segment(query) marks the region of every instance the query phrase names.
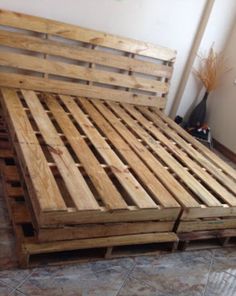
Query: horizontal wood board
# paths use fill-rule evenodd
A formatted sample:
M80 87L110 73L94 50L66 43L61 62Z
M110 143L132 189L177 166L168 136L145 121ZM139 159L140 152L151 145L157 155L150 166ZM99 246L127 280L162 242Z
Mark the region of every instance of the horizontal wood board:
M0 86L14 87L72 95L80 95L86 97L128 102L132 104L149 105L164 109L169 88L169 83L172 73L176 52L167 48L153 45L149 43L116 36L46 19L8 11L0 10Z

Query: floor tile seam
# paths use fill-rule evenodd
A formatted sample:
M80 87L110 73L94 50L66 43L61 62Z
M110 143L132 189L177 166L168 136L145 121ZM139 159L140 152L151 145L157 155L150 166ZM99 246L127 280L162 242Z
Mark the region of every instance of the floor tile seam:
M134 260L134 265L132 267L128 272L127 270L127 274L124 276L124 280L121 286L117 292L114 296L119 296L120 292L127 282L130 276L135 268L137 264Z
M236 275L231 273L227 271L223 271L226 273L236 278Z
M21 290L18 289L30 278L34 271L33 269L30 273L30 274L27 275L15 288L15 290L20 290L18 291L24 294Z
M0 283L9 288L14 289L12 290L16 289L10 285L4 281L5 280L0 279Z
M212 269L213 264L215 257L214 258L215 254L215 250L212 251L211 259L208 272L207 279L203 292L202 296L207 296L206 293L207 288L209 281L210 276Z
M153 288L157 291L159 290L155 288L157 287L155 287L148 282L148 281L141 279L141 280L138 278L137 278L131 274L130 277L138 281L143 282L143 283L151 288Z

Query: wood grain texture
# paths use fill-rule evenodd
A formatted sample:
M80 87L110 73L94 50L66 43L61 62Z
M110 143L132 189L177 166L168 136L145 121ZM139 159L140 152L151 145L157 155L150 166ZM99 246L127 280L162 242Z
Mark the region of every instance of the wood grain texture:
M7 89L1 89L4 98L4 102L6 105L6 107L10 113L11 118L10 119L15 130L19 143L21 143L21 147L22 153L26 156L24 159L24 163L29 173L32 177L32 181L34 185L35 190L38 194L38 200L40 207L42 211L47 211L60 210L58 211L66 210L65 204L51 172L47 164L45 157L42 152L38 145L38 141L36 137L32 131L32 128L25 113L22 108L17 95L15 91Z
M52 74L60 76L91 81L91 82L104 83L110 85L126 87L163 94L167 92L168 88L167 82L165 83L153 80L121 74L103 71L70 64L61 62L58 62L41 58L34 57L21 54L8 53L2 52L0 56L0 65L12 67L20 69L29 70L41 73Z
M61 174L69 192L76 206L80 210L95 210L99 208L99 207L93 195L78 169L75 164L71 156L68 152L63 142L58 135L55 128L49 119L43 108L36 95L33 91L29 91L23 90L22 92L24 97L41 132L44 138L47 145L53 149L51 154ZM59 153L55 153L58 149Z
M119 37L50 20L7 11L0 10L0 25L2 25L0 32L0 45L2 45L0 59L0 64L2 71L0 78L0 85L7 87L14 87L71 95L80 95L86 97L97 98L151 106L155 106L161 109L165 107L169 86L169 80L172 76L174 60L176 53L169 49L143 42ZM12 31L9 27L17 29ZM130 89L130 93L124 91ZM129 75L130 71L134 74Z
M24 75L8 73L1 73L0 78L0 86L3 87L14 88L18 88L30 90L41 91L70 95L81 96L93 98L110 100L115 101L119 101L128 103L135 104L154 106L161 108L165 107L165 98L161 98L153 96L149 96L112 89L104 88L95 86L91 86L69 82L59 81L51 79L36 77L29 77L28 75Z
M128 38L120 37L100 32L82 28L77 26L67 24L60 22L47 19L4 10L0 10L0 24L3 25L37 32L41 33L45 33L62 37L69 39L75 40L120 50L164 60L171 61L175 60L176 52L170 49L160 46L156 46L150 43L134 40Z
M36 37L26 35L8 31L0 30L0 44L8 47L32 51L36 53L41 53L53 56L61 57L66 58L73 60L91 63L115 68L129 71L133 71L139 73L147 74L155 76L167 78L171 78L173 67L165 65L159 63L155 63L148 61L144 61L136 59L132 59L128 57L121 55L115 55L111 53L98 50L94 51L93 49L84 47L74 46L60 42L51 40L47 40Z
M86 110L93 120L95 120L97 124L103 131L113 144L117 147L131 167L133 168L135 172L144 183L148 184L148 188L152 193L154 198L159 201L162 205L172 207L170 206L179 206L172 196L152 173L148 168L137 156L131 149L127 143L123 140L115 130L118 122L113 123L113 127L104 119L94 107L92 103L87 100L80 98L80 102ZM110 118L109 110L106 110L106 119ZM95 102L96 106L103 108L103 105L98 102ZM130 135L126 134L127 138L131 141ZM136 142L137 146L138 144L137 140ZM105 113L103 111L103 116Z

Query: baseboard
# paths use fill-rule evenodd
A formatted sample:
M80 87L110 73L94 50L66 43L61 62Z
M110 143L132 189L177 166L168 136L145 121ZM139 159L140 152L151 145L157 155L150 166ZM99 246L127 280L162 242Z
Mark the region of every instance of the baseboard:
M220 152L226 157L233 162L236 163L236 153L235 153L219 142L217 140L213 139L214 148Z

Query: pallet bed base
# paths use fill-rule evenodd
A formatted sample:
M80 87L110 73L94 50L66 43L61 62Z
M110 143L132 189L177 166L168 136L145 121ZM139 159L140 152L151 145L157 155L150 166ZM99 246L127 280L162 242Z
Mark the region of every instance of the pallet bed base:
M22 178L20 178L20 172L16 165L6 129L3 118L1 116L0 121L2 127L1 132L0 146L1 178L5 199L16 237L16 249L20 267L25 268L33 267L43 265L49 265L84 262L97 260L118 258L127 256L150 255L159 254L173 251L177 248L178 242L178 236L169 230L174 228L173 222L147 222L137 223L131 223L135 227L130 227L129 223L123 223L107 225L103 224L99 225L101 233L100 237L92 238L92 233L95 234L97 225L95 225L95 230L89 228L94 225L81 225L77 231L80 236L91 237L84 239L76 239L76 235L63 236L63 229L42 229L41 235L36 230L32 218L33 213L26 202L26 189L22 184ZM54 235L55 241L63 237L64 241L48 242L42 242L39 240L49 240L49 234ZM116 229L122 230L130 235L119 235ZM80 231L85 228L87 231ZM116 235L111 235L111 233L116 233ZM77 229L74 225L73 229ZM96 236L100 235L97 232Z
M191 235L195 235L197 241L205 237L204 231L228 231L236 228L236 171L196 140L162 112L165 106L176 53L164 47L94 31L38 17L0 10L0 100L14 151L15 163L6 158L6 149L0 153L4 159L5 180L7 201L16 233L22 265L27 266L45 255L48 259L62 253L87 252L95 247L106 256L114 256L118 247L120 252L129 246L170 243L175 246L179 235L183 241L191 241ZM6 140L1 147L6 148Z
M130 256L157 254L169 251L176 249L178 243L178 239L175 233L171 232L154 232L139 234L119 235L85 239L75 239L53 242L39 242L35 233L32 223L29 210L26 206L22 193L24 192L19 183L10 173L13 170L4 168L4 162L3 158L1 162L2 174L2 180L5 199L7 203L9 212L16 236L18 257L20 267L29 267L38 266L42 264L60 264L80 262L102 259L114 258ZM89 231L87 235L91 236Z

